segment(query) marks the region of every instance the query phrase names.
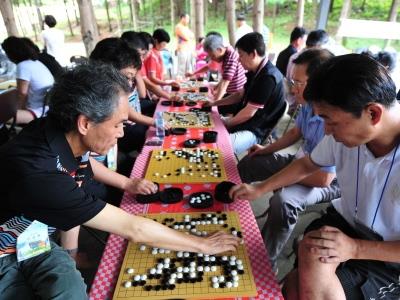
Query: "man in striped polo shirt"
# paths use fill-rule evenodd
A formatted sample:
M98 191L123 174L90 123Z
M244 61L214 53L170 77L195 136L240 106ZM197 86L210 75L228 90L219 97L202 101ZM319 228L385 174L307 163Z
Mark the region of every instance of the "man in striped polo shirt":
M241 90L246 82L245 72L239 60L239 56L233 47L229 46L224 47L222 35L211 34L206 37L204 44L204 49L211 60L222 63L222 77L215 90L214 95L214 100L219 100L224 97L235 93ZM236 105L229 105L218 109L221 114L231 114L235 112Z

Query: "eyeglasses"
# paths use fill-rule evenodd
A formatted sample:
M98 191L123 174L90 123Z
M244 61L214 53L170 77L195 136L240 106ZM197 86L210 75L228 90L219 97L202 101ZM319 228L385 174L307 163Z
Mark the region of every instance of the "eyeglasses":
M287 81L290 87L300 87L306 85L306 82L302 82L295 80L291 79Z

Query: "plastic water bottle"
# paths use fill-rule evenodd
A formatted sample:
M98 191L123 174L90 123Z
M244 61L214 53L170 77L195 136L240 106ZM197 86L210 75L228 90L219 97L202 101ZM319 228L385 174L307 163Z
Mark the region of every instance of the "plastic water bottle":
M164 124L163 113L161 112L157 112L156 115L156 123L155 121L156 129L156 135L158 139L162 141L164 139L165 133Z

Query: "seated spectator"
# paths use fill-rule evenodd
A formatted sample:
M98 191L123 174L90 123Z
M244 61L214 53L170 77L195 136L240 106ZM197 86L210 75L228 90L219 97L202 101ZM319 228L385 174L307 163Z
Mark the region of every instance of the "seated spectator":
M308 35L306 41L306 47L301 50L304 51L307 49L317 48L321 48L329 42L329 36L325 30L318 29L318 30L311 31ZM286 72L286 78L290 78L293 65L292 61L302 52L300 51L295 53L289 58L289 60Z
M3 299L87 299L86 287L82 278L68 254L46 237L48 231L52 232L55 228L67 231L83 224L89 227L119 235L133 242L166 249L214 254L234 250L238 244L238 238L219 232L206 237L185 234L158 223L150 219L134 215L104 202L100 199L87 193L83 187L93 178L99 181L122 189L131 194L150 194L156 191L156 185L149 181L139 178L128 178L114 172L92 159L88 158L88 152L93 151L100 154L105 154L117 143L117 139L123 136L123 124L128 118L128 96L131 89L125 77L110 66L102 65L81 65L65 73L59 77L50 94L50 109L47 117L36 120L23 129L19 135L0 149L0 162L3 172L8 175L0 182L2 205L0 213L0 261L1 269L0 292ZM28 255L22 263L17 260L16 243L17 237L23 243L22 234L31 235L39 232L43 235L42 242L52 249L44 249L40 255ZM28 228L34 221L40 227Z
M235 154L239 154L245 151L252 146L263 141L277 122L284 112L286 106L284 96L284 85L283 76L276 67L272 65L265 56L265 45L261 34L257 33L249 33L241 38L236 45L239 55L240 62L244 68L248 71L246 75L247 81L243 89L229 96L217 101L205 104L216 106L229 105L238 103L238 108L233 117L222 118L224 123L230 133L231 140Z
M162 49L166 48L166 46L170 40L169 34L163 29L156 29L154 32L152 37L154 42L154 47L152 47L149 54L145 60L144 59L144 63L146 70L147 74L147 78L153 83L160 86L165 86L169 85L179 86L177 82L172 80L173 81L167 81L163 80L164 74L164 66L161 54Z
M16 116L16 124L26 124L35 119L41 117L46 113L48 108L45 102L45 97L48 90L54 84L54 79L52 75L45 65L38 60L39 56L37 52L26 43L23 39L11 36L3 41L2 46L9 59L17 65L17 72L16 76L17 80L17 90L21 109L18 109Z
M356 54L336 56L321 66L309 78L303 97L312 104L316 113L324 119L326 135L314 149L310 155L296 161L275 175L260 183L251 185L244 184L233 187L230 192L234 199L255 199L263 194L298 182L317 171L323 166L335 165L339 184L341 189L341 198L334 201L326 214L311 223L305 231L305 235L299 246L298 257L298 267L287 276L284 287L285 299L399 299L400 256L400 228L397 221L400 213L398 190L400 163L398 150L400 139L400 104L395 100L396 92L394 84L387 71L383 66L367 56Z
M280 52L277 59L276 63L276 67L280 70L283 75L286 76L287 64L288 66L289 58L295 53L296 53L304 48L307 35L307 31L302 27L295 27L292 31L290 37L290 43L287 48Z
M55 78L61 74L64 70L63 68L54 57L50 55L46 52L45 51L41 52L40 51L39 47L35 44L34 45L33 41L28 38L24 37L25 38L22 38L24 42L26 42L28 46L34 49L38 55L38 60L44 64L46 66L53 76Z
M273 143L266 146L255 145L249 149L249 154L239 162L238 167L241 178L244 183L249 183L264 180L275 174L295 160L308 155L324 136L324 120L315 114L311 105L305 102L303 95L309 76L323 63L333 57L332 53L324 49L310 49L302 53L293 61L294 65L291 80L291 90L294 95L297 105L302 105L296 119L296 125ZM275 191L269 202L270 209L267 220L262 230L262 235L274 270L277 270L277 259L292 233L296 224L299 212L303 211L310 205L322 202L328 202L339 197L340 193L337 183L332 180L336 177L334 165L323 168L296 184L290 185ZM303 143L295 155L277 153L279 151L300 141L303 138Z

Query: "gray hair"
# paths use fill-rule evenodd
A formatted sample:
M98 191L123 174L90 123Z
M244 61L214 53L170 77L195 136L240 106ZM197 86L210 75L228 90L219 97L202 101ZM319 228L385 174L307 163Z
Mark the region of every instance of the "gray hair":
M117 108L121 92L129 93L130 86L126 78L117 70L110 65L106 64L98 64L92 63L78 66L70 70L59 76L49 94L49 108L48 117L60 127L65 132L69 132L75 130L77 125L76 122L79 115L83 115L87 117L96 124L101 123L109 119Z
M215 34L210 34L212 35L208 35L205 39L203 47L204 47L204 50L209 51L215 51L219 48L223 48L224 47L223 42L223 37Z

